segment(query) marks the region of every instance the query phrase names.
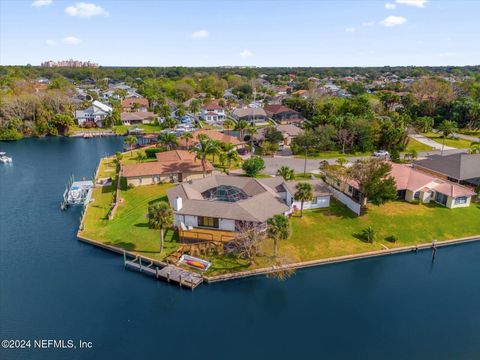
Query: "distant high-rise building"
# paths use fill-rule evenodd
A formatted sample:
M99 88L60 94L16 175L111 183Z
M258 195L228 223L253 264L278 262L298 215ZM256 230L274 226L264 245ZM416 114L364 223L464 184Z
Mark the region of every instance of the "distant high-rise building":
M88 61L82 61L70 59L71 60L53 61L51 60L41 63L41 67L86 67L97 68L99 65L95 63Z

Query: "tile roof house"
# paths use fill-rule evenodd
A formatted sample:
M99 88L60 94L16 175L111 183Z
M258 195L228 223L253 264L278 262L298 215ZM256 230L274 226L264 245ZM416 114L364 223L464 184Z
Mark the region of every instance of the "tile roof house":
M422 160L415 161L413 165L416 169L433 175L442 178L470 186L475 186L480 185L480 154L457 153L455 154L443 156L439 155L432 155Z
M155 115L153 112L142 111L139 111L137 112L122 112L120 116L121 121L123 125L148 124L154 123Z
M280 123L285 124L295 123L299 122L303 122L304 120L300 113L285 106L280 104L275 104L271 105L267 105L263 108L269 116L274 120Z
M283 144L286 145L290 145L293 138L297 136L303 132L303 129L299 128L299 127L292 124L285 124L283 125L279 125L275 126L275 130L276 129L282 133L283 137ZM265 131L268 127L264 127L257 130L257 132L254 136L256 141L261 141L264 139L264 135Z
M262 123L267 122L267 115L264 109L260 108L254 108L249 107L245 108L236 108L232 113L232 117L238 121L243 120L244 120L250 123Z
M134 186L149 185L164 182L169 182L174 183L188 181L195 179L203 178L203 168L200 160L196 159L194 154L184 150L175 150L158 153L156 155L156 161L133 164L127 164L122 167L122 176L126 178L128 185ZM207 161L206 166L206 175L209 176L215 168Z
M398 199L410 202L419 202L426 203L435 202L449 208L468 207L471 202L471 198L477 194L469 188L450 181L433 176L417 170L410 166L401 164L391 163L392 169L390 174L395 180L397 189ZM326 181L335 188L339 190L354 200L359 202L361 198L358 183L351 179L342 180L330 178L327 176Z
M220 106L218 101L212 100L201 106L201 110L200 117L207 122L219 122L224 121L226 117L224 107Z
M234 232L239 231L245 223L250 223L256 226L264 227L268 219L277 214L288 214L300 206L293 198L296 182L286 182L280 177L275 178L259 179L237 176L215 175L210 177L182 184L167 191L168 199L174 210L174 223L177 228L191 230L205 228ZM321 180L312 180L315 190L315 198L310 202L305 204L303 208L328 207L331 193Z
M91 123L98 127L103 127L103 123L106 117L112 113L113 109L109 106L100 102L100 101L95 100L87 109L83 110L77 110L75 113L75 118L79 126L83 126L87 123Z

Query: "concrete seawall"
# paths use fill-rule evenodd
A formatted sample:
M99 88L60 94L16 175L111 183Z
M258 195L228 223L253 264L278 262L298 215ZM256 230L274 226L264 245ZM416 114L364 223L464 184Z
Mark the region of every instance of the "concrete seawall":
M235 273L212 276L203 275L205 282L210 283L244 278L253 276L273 274L280 271L301 269L305 268L325 265L376 257L403 253L417 250L424 250L433 248L433 243L424 243L421 244L381 250L351 255L347 255L322 259L294 263L281 266L275 266L244 271ZM104 249L110 251L120 254L126 253L129 257L141 257L145 264L149 262L158 266L166 266L167 263L147 257L141 256L135 252L127 251L121 248L106 244L100 242L86 237L79 233L77 235L78 240ZM480 234L475 236L465 237L456 239L439 241L435 244L437 248L454 245L467 243L471 242L480 241Z

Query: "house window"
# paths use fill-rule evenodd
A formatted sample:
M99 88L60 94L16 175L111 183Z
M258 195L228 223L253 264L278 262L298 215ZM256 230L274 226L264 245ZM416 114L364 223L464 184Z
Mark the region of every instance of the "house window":
M467 202L467 197L459 197L455 198L455 204L466 204Z
M449 197L445 195L438 192L437 191L435 198L435 200L436 202L446 206L448 198Z
M219 227L219 223L218 218L208 217L198 217L198 226L203 227L217 228Z
M419 200L420 198L420 192L418 191L414 193L414 199Z
M318 198L316 197L314 197L311 202L311 204L317 204L318 202Z
M349 193L352 193L353 191L353 187L349 185L348 190Z

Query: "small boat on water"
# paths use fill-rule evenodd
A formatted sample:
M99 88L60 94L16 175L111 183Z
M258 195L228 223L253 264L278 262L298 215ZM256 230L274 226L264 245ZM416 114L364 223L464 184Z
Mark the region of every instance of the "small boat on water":
M13 161L13 159L11 157L7 156L5 152L0 152L0 162L3 163L12 163Z

